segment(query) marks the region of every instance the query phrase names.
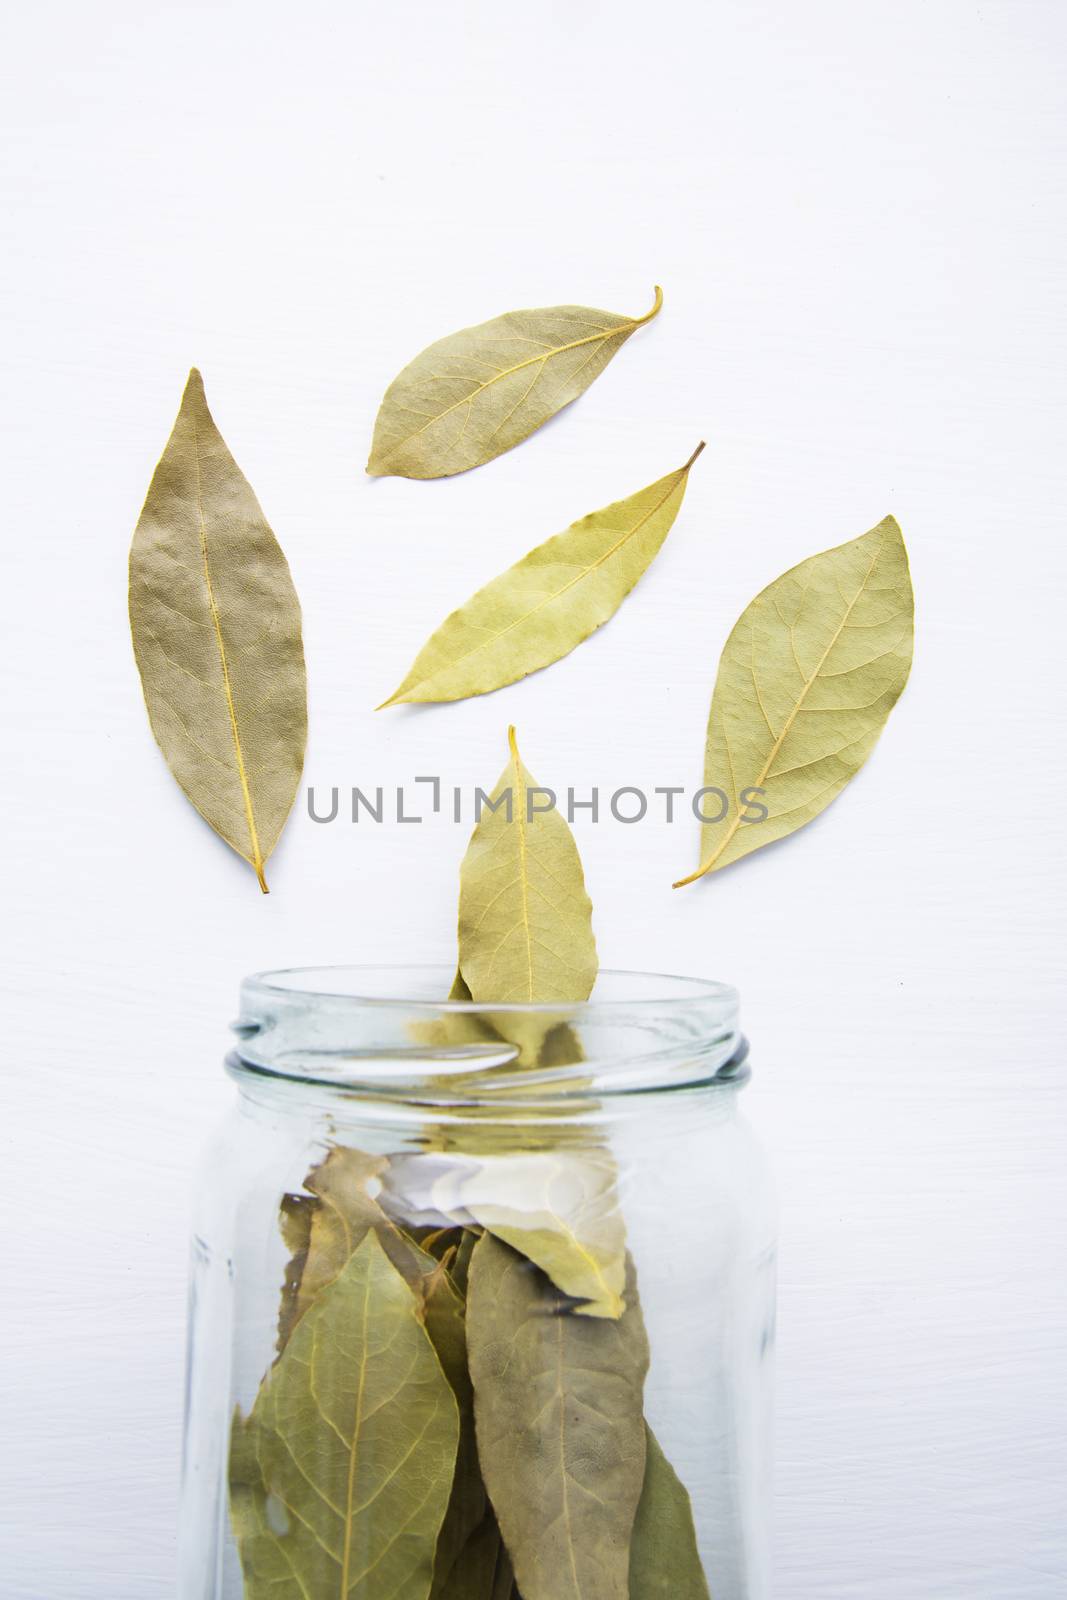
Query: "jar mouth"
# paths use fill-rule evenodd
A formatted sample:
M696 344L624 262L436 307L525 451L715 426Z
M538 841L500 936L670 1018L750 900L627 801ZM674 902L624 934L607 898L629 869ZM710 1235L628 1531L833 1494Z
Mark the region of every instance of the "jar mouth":
M553 1015L611 1007L682 1007L715 1001L736 1011L740 996L733 986L717 981L692 977L614 969L600 971L592 998L581 1002L491 1002L456 1001L445 998L456 969L442 965L359 964L274 969L252 974L242 983L242 1001L261 991L266 996L300 996L309 1001L330 1000L347 1002L355 1006L394 1006L401 1003L415 1009L460 1013L482 1012Z
M241 1016L233 1026L239 1042L229 1064L238 1075L247 1072L353 1093L439 1104L486 1104L519 1095L524 1101L611 1095L682 1087L740 1075L744 1052L738 1025L738 992L728 984L698 978L615 970L601 971L592 998L581 1002L531 1003L448 1000L455 969L442 966L359 965L280 969L252 974L241 986Z

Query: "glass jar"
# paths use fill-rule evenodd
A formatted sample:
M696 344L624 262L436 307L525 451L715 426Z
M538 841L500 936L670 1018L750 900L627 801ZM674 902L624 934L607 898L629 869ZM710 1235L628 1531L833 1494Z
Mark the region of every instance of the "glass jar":
M437 969L337 968L262 974L245 981L230 1071L238 1102L208 1154L196 1196L181 1526L180 1600L676 1600L760 1600L767 1594L770 1374L774 1319L774 1208L763 1160L737 1105L748 1073L734 990L718 984L641 974L601 973L593 1000L581 1005L484 1007L440 1000L453 975Z

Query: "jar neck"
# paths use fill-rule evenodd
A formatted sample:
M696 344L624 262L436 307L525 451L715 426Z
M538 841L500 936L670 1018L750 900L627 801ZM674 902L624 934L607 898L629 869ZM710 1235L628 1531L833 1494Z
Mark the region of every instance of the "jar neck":
M732 1120L737 1115L738 1097L750 1077L743 1040L729 1069L706 1081L599 1096L571 1087L567 1093L489 1093L447 1096L439 1091L432 1099L398 1093L394 1083L384 1095L369 1085L353 1087L284 1076L250 1066L234 1051L225 1064L238 1089L241 1114L276 1128L289 1124L327 1145L334 1143L389 1149L396 1142L424 1150L505 1153L558 1150L569 1145L586 1148L611 1141L617 1131L628 1130L634 1136L663 1138L689 1130L697 1121L703 1127Z
M231 1069L253 1097L269 1095L268 1080L279 1086L279 1104L330 1095L338 1106L387 1104L458 1121L560 1120L606 1114L606 1107L720 1085L734 1085L747 1072L735 991L724 985L644 974L602 973L592 1000L574 1005L484 1005L436 999L449 988L447 970L350 968L260 975L245 982Z

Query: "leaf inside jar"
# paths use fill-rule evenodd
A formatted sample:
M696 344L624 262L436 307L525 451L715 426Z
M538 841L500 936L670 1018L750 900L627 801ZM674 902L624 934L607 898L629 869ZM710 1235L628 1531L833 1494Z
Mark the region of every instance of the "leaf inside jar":
M468 1335L479 1453L486 1484L525 1600L556 1600L565 1593L587 1600L628 1600L630 1538L644 1480L646 1442L643 1415L643 1386L648 1364L648 1347L631 1268L624 1314L615 1321L580 1317L541 1272L516 1251L486 1233L474 1249L469 1292Z
M630 1561L630 1600L710 1600L708 1585L698 1550L690 1495L666 1458L653 1433L646 1425L646 1455L645 1476L633 1528Z
M357 1600L378 1600L384 1592L403 1600L425 1600L432 1578L435 1549L452 1490L460 1427L457 1404L432 1343L419 1318L415 1297L371 1230L332 1283L305 1312L263 1384L247 1417L235 1416L230 1457L231 1518L243 1568L246 1600L296 1600L310 1594L337 1594Z
M459 1408L460 1430L451 1497L437 1545L435 1585L448 1570L488 1510L474 1443L473 1398L467 1364L463 1295L450 1271L459 1252L457 1243L446 1242L439 1258L391 1220L370 1192L388 1163L348 1147L335 1147L304 1179L311 1198L301 1205L300 1197L286 1196L282 1202L283 1233L297 1248L286 1269L283 1310L288 1307L288 1332L339 1276L366 1238L373 1234L414 1295L417 1314L431 1340ZM291 1219L295 1212L301 1219L295 1235Z

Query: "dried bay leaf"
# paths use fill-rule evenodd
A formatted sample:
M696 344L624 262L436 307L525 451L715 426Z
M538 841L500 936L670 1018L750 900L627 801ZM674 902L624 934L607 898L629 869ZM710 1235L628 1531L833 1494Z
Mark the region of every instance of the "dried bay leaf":
M509 730L510 761L490 799L501 808L486 811L474 830L461 870L459 968L451 994L485 1003L586 999L596 979L597 953L579 853L570 829L558 811L527 813L527 795L533 781L520 759L514 728ZM625 1277L625 1233L617 1198L615 1165L605 1151L589 1150L583 1133L576 1151L560 1150L561 1133L554 1135L547 1149L525 1153L521 1146L523 1113L516 1109L518 1142L509 1128L506 1155L493 1153L504 1135L503 1107L486 1133L487 1153L482 1159L470 1155L471 1138L457 1153L417 1155L391 1163L386 1181L401 1213L440 1217L462 1227L483 1226L536 1262L586 1317L616 1319L622 1314ZM582 1061L581 1046L573 1029L551 1014L527 1016L490 1011L486 1019L500 1036L518 1048L520 1065L542 1065L551 1045L550 1065ZM512 797L511 815L500 801L508 789ZM483 1021L459 1016L457 1022Z
M423 647L403 682L385 704L453 701L497 690L553 663L573 650L613 615L658 553L681 507L691 467L703 449L702 443L684 466L633 495L586 516L542 544L488 584L445 620Z
M494 940L517 944L504 958L509 968L528 951L526 982L518 987L523 999L559 999L559 965L550 946L537 944L540 924L554 921L544 896L549 887L567 907L566 919L583 969L569 991L587 999L596 977L597 959L588 898L574 837L558 812L527 811L527 800L532 781L520 759L514 728L509 729L509 762L474 830L460 870L459 962L447 1000L484 1005L485 1009L456 1012L410 1026L414 1039L434 1052L470 1051L475 1070L484 1070L485 1051L501 1045L496 1066L560 1066L584 1059L576 1031L551 1013L527 1015L493 1011L493 1004L518 997L493 991L504 979L494 969ZM513 859L513 882L506 883L499 905L493 880L498 865ZM531 921L530 928L498 934L500 917ZM462 967L466 960L483 989L475 997ZM533 919L524 918L523 904L536 903ZM478 901L482 894L494 903L483 908Z
M520 759L514 727L508 730L510 760L490 798L500 809L486 809L473 832L461 869L459 920L459 966L471 997L480 1004L583 1001L590 995L598 968L591 908L578 851L571 831L559 811L528 810L529 790L538 787ZM510 814L502 797L510 789Z
M372 1233L415 1296L416 1310L431 1340L459 1407L460 1431L454 1478L447 1512L439 1536L436 1570L449 1571L468 1538L486 1515L486 1499L477 1462L471 1382L468 1373L463 1301L445 1264L419 1244L389 1218L370 1191L387 1167L387 1161L353 1148L337 1146L304 1179L311 1196L306 1208L296 1208L293 1196L286 1196L282 1206L283 1234L295 1253L286 1274L281 1325L287 1339L298 1321L338 1277L367 1237ZM290 1280L297 1261L301 1266L295 1295L290 1292Z
M762 846L787 836L822 812L864 764L905 685L913 654L913 597L905 546L896 519L889 516L862 537L809 558L774 581L745 609L722 652L708 725L704 784L724 791L729 804L724 819L703 824L700 867L674 887L725 867ZM769 808L766 820L743 821L755 801Z
M590 1149L577 1153L561 1150L480 1158L454 1157L431 1188L432 1204L444 1214L473 1221L534 1262L562 1292L575 1301L574 1314L617 1319L624 1311L626 1236L618 1201L615 1163L606 1151Z
M337 1595L349 1600L428 1600L437 1538L449 1501L459 1436L456 1400L417 1310L412 1292L384 1252L376 1234L370 1231L339 1275L304 1314L262 1386L248 1417L235 1417L231 1455L231 1518L244 1572L246 1600L306 1600L309 1595Z
M657 286L653 308L643 317L629 318L589 308L568 305L511 312L445 337L429 346L407 366L388 387L376 420L367 473L429 479L457 474L488 462L522 441L588 388L635 330L659 314L663 294Z
M154 473L133 538L129 566L129 609L134 649L153 733L177 782L210 826L253 867L265 893L264 869L292 806L302 770L306 737L306 690L299 604L284 556L249 485L226 446L208 410L200 373L191 371L174 428Z
M629 1600L629 1553L632 1528L645 1477L646 1438L642 1410L648 1346L630 1268L624 1315L616 1321L578 1317L546 1277L515 1251L486 1232L474 1248L470 1274L467 1328L479 1453L486 1484L524 1600Z
M325 1288L335 1280L370 1230L375 1232L392 1263L412 1287L431 1274L436 1264L395 1226L368 1192L368 1185L376 1181L386 1162L353 1149L337 1147L305 1178L305 1185L318 1202L310 1212L307 1244L290 1320L297 1321Z
M630 1600L710 1600L708 1584L699 1553L690 1497L646 1423L646 1461L644 1483L634 1522L630 1559Z

